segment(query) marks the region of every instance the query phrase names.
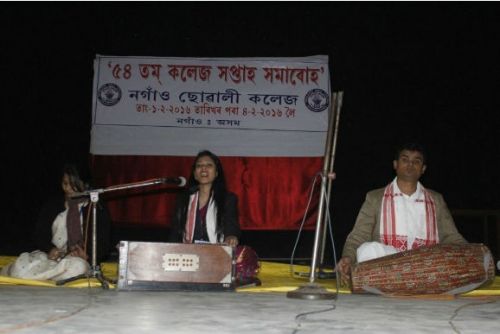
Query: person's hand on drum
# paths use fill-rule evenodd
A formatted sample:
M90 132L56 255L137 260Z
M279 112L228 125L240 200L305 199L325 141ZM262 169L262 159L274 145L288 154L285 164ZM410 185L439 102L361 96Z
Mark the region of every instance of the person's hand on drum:
M340 273L340 281L344 287L349 285L351 270L351 259L348 257L343 257L337 262L337 266L334 270Z

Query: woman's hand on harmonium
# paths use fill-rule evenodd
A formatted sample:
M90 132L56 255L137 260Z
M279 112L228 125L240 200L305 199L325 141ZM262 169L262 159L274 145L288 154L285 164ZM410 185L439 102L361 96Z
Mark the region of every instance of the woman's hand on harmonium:
M229 246L234 247L238 246L238 244L239 242L237 237L233 236L228 236L226 237L225 238L224 243L228 244Z

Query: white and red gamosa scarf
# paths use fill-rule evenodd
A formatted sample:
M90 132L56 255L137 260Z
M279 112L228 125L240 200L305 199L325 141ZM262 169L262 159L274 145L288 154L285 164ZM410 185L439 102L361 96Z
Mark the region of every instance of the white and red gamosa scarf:
M185 227L183 242L186 243L192 243L195 229L197 211L198 207L198 202L199 192L193 193L195 194L190 195L188 208L187 219ZM217 240L216 225L216 217L217 211L213 197L212 195L209 200L206 216L206 224L207 232L210 243L215 243L222 242ZM223 236L220 237L223 239Z
M439 242L436 217L436 212L434 200L427 190L418 182L416 192L410 196L410 200L405 199L403 194L398 187L395 179L385 188L381 206L380 240L384 244L393 246L399 251L403 251L420 247L433 245Z

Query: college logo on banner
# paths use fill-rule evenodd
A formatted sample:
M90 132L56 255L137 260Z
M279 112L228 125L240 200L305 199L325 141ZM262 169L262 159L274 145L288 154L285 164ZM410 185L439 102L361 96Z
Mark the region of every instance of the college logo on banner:
M97 94L98 99L101 104L105 106L113 106L117 104L120 100L122 95L121 90L118 85L117 85L113 83L109 83L103 85L98 89Z
M321 89L313 89L306 94L305 99L305 104L309 110L313 111L314 112L320 112L324 111L328 108L329 104L329 100L330 98L328 93Z

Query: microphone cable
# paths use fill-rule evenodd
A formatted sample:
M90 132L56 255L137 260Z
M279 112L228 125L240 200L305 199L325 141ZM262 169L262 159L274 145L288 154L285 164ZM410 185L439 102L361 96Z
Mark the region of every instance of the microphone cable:
M305 312L296 315L295 318L296 326L292 332L292 334L297 334L302 328L302 323L306 320L308 315L324 313L335 310L340 288L339 285L338 272L336 269L337 265L335 245L333 235L332 219L331 219L329 207L330 199L325 189L323 189L324 198L326 203L326 218L328 225L328 230L332 246L334 265L335 274L336 292L334 301L328 308ZM311 186L308 202L298 233L296 241L293 248L290 263L290 273L292 278L296 278L293 268L293 261L300 237L303 229L314 191L314 190L318 177L322 177L322 173L318 172L314 177ZM311 271L316 269L311 267Z
M296 240L293 248L290 260L290 274L292 278L303 277L295 274L294 267L294 263L295 253L299 243L300 239L305 223L307 215L309 211L312 198L318 177L322 177L322 172L317 172L314 177L311 184L311 188L307 205L304 214L303 218L300 225ZM323 190L324 197L325 201L326 213L326 222L323 222L328 224L328 230L332 246L332 250L334 265L335 274L336 290L337 296L340 289L339 285L338 272L336 269L337 265L337 258L333 233L332 221L330 215L329 205L330 201L330 197L326 192L326 190ZM311 268L312 271L316 268Z
M310 205L314 191L314 190L318 177L321 177L321 172L317 172L319 173L316 173L312 181L310 188L309 198L308 201L301 224L300 224L297 236L292 252L290 259L290 274L292 278L296 278L297 275L295 275L294 270L294 263L293 263L295 255L296 250L300 239L303 228L305 224L306 218L309 211Z

